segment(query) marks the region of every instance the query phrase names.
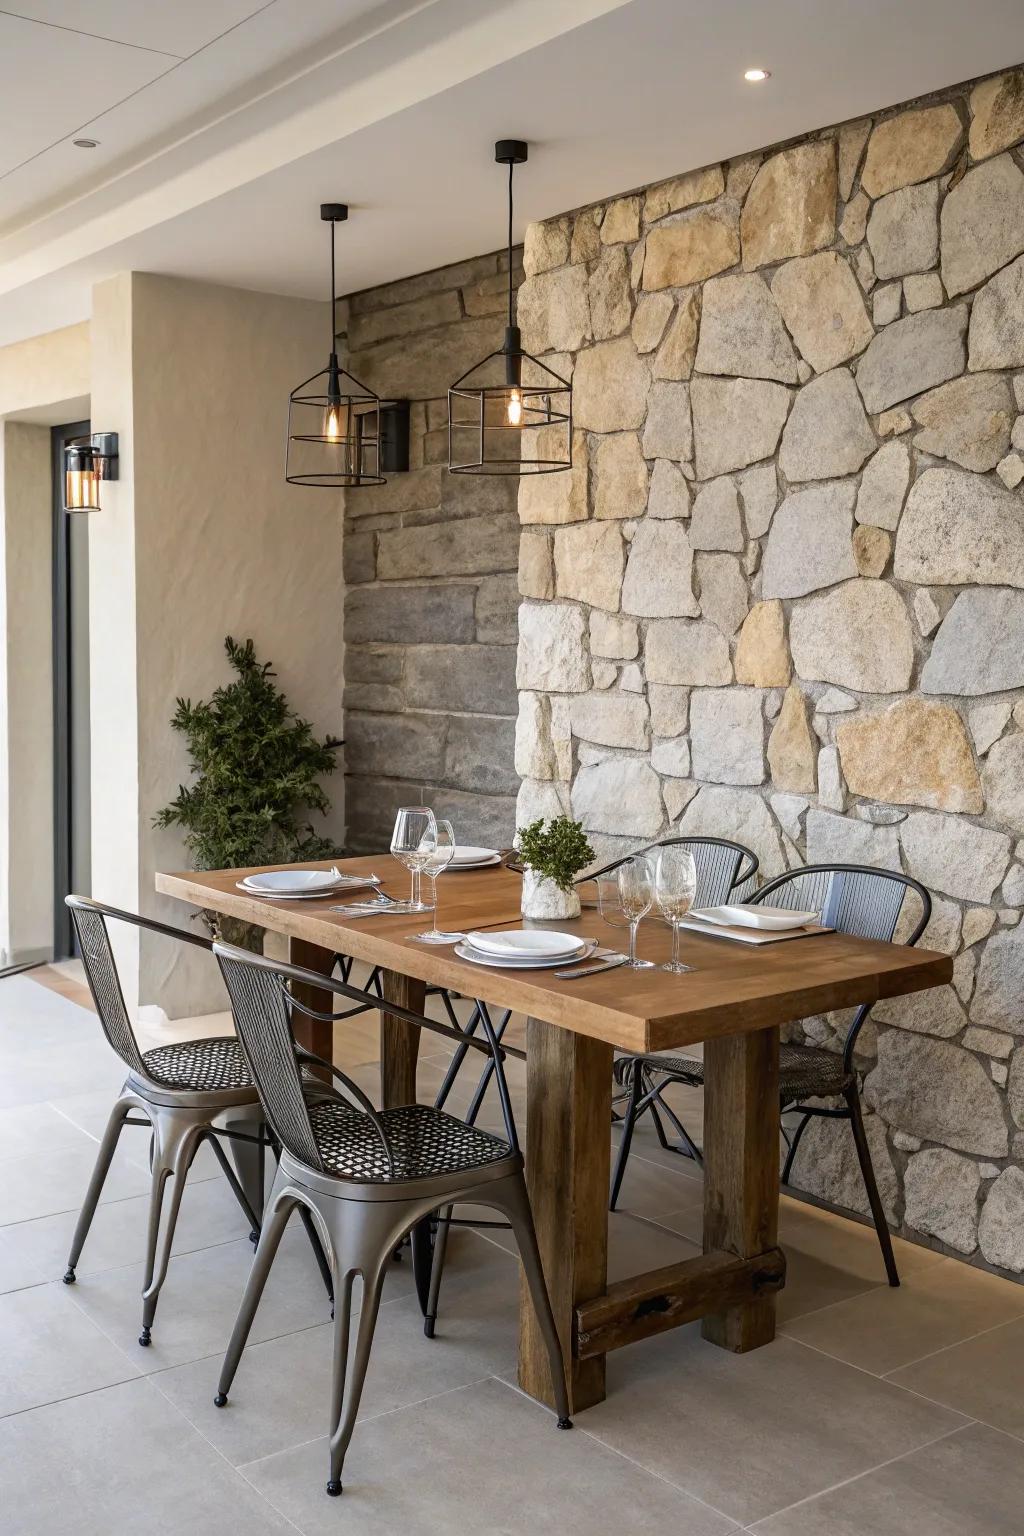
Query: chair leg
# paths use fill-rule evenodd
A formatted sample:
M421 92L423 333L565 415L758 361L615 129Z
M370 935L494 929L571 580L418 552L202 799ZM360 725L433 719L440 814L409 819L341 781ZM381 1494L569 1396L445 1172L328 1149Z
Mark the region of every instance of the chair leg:
M643 1077L640 1062L636 1059L633 1063L628 1104L622 1119L622 1130L619 1150L614 1173L609 1205L610 1211L616 1209L637 1118L640 1098L643 1090Z
M216 1132L211 1130L206 1136L224 1175L250 1227L250 1240L254 1242L258 1240L261 1215L253 1206L248 1195L221 1144Z
M299 1213L308 1238L329 1299L333 1309L335 1300L332 1272L319 1235L309 1210L303 1203L299 1202Z
M182 1127L172 1120L170 1135L165 1127L158 1138L159 1148L151 1201L146 1274L143 1290L143 1318L139 1344L145 1347L151 1343L151 1330L161 1289L165 1279L171 1254L175 1229L189 1169L204 1135L204 1127L192 1124ZM170 1202L160 1235L161 1209L165 1183L169 1177L173 1180Z
M230 1118L225 1120L225 1128L260 1138L259 1142L248 1142L227 1138L226 1150L235 1170L249 1207L256 1217L253 1227L253 1239L257 1238L265 1201L264 1172L264 1149L262 1141L264 1122L258 1109L236 1119Z
M511 1222L539 1327L547 1349L559 1429L572 1428L565 1374L565 1361L554 1318L543 1270L535 1228L524 1176L520 1173L507 1181L505 1189L485 1186L479 1198L503 1211Z
M119 1098L112 1108L99 1147L93 1171L73 1237L66 1271L63 1278L65 1284L73 1284L76 1279L76 1266L79 1261L126 1118L133 1104L127 1098Z
M288 1220L297 1202L293 1196L284 1191L275 1201L272 1197L269 1207L270 1213L264 1223L221 1370L215 1402L218 1407L226 1406L229 1392L251 1329L267 1278Z
M351 1327L351 1297L354 1275L352 1271L346 1273L341 1304L336 1306L329 1457L330 1469L326 1490L332 1497L342 1493L341 1475L344 1459L354 1428L366 1375L386 1272L386 1259L363 1275L361 1302L352 1357L349 1364L349 1338Z
M424 1335L429 1338L434 1338L440 1290L452 1215L454 1207L450 1205L440 1211L434 1245L429 1290L424 1318Z
M428 1215L415 1223L410 1234L413 1276L421 1312L425 1318L428 1312L433 1265L433 1255L431 1239L431 1231L432 1217Z
M889 1285L895 1288L900 1284L890 1233L878 1189L864 1126L857 1086L854 1084L843 1093L848 1107L855 1145L873 1219L882 1253Z
M791 1171L803 1134L812 1117L809 1113L805 1113L798 1126L789 1145L781 1176L781 1182L784 1186L789 1184Z

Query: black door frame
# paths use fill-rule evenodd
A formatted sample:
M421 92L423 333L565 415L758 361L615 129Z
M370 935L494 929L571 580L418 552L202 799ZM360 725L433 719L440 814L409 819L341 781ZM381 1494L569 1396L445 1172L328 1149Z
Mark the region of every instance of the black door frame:
M90 421L62 424L51 429L52 497L52 576L53 694L54 757L53 762L54 855L53 870L54 894L54 959L68 958L74 954L73 927L63 898L70 888L71 868L73 792L71 754L71 614L69 514L64 511L64 446L69 439L90 434Z

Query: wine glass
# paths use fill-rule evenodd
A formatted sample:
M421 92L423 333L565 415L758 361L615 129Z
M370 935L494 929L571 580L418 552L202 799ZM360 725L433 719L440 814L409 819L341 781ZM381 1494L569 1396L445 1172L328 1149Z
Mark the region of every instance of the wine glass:
M422 871L430 878L433 892L433 925L430 931L414 935L415 939L424 943L443 944L452 942L454 937L461 937L439 930L437 923L437 878L450 864L454 856L456 845L454 832L450 820L436 821L433 842Z
M618 898L621 911L629 922L630 938L628 965L634 969L653 968L653 962L637 958L636 951L637 932L641 918L651 909L654 898L654 872L650 858L638 854L626 860L619 867L617 873Z
M671 960L661 967L668 972L685 973L694 968L679 960L679 935L680 925L692 906L696 892L696 868L692 854L684 846L668 846L659 852L655 869L655 897L662 914L671 925L673 934Z
M392 855L411 872L411 889L409 901L400 904L402 909L411 912L422 912L430 909L421 899L421 874L428 862L436 842L437 828L433 811L426 807L401 807L397 812L390 847Z

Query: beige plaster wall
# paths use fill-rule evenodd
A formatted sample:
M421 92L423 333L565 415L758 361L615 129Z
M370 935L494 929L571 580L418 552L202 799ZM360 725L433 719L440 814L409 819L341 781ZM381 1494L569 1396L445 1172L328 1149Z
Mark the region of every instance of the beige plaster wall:
M51 543L49 428L7 421L0 426L0 508L3 512L0 545L0 867L0 966L45 959L51 949L53 928L52 885L52 646L50 622Z
M90 387L90 328L87 321L0 348L0 418L24 411L33 411L88 395ZM71 419L63 415L60 420Z
M121 479L103 490L104 508L91 521L90 578L92 677L93 884L96 895L181 923L182 906L153 894L155 869L183 867L187 859L178 833L153 829L152 817L171 798L188 771L183 745L168 724L177 696L204 697L228 678L223 637L253 638L261 655L270 658L292 703L323 734L341 735L342 644L341 497L285 485L283 457L288 390L312 371L323 349L328 320L321 304L136 273L122 275L96 287L93 311L92 413L95 426L121 433ZM146 941L124 980L142 1003L158 1001L171 1017L222 1007L221 985L205 958L166 943ZM334 807L326 831L343 834L343 778L340 770L328 785Z

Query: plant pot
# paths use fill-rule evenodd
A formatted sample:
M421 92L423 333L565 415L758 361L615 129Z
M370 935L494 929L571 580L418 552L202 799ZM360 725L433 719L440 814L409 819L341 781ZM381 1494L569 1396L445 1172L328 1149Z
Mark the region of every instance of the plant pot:
M523 875L521 910L524 917L535 919L564 920L580 916L581 906L579 895L575 889L565 891L549 878L538 874L527 868Z

